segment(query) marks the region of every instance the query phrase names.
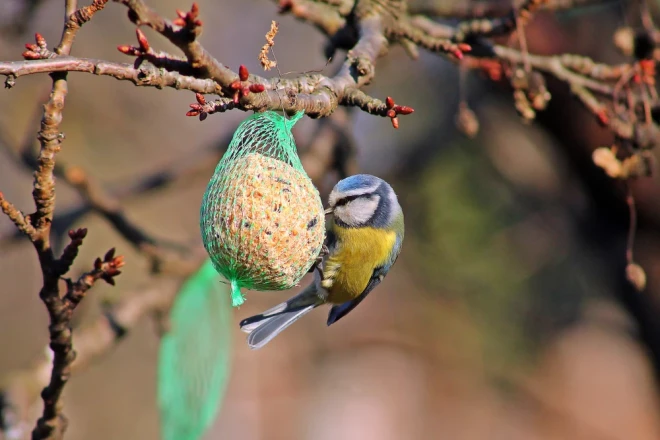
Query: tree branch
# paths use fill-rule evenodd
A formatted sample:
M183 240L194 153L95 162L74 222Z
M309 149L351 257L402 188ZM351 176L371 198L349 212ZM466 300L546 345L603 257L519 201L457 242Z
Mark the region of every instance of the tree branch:
M218 94L226 98L216 104L213 109L203 113L210 113L235 108L260 111L268 109L292 112L303 110L310 118L328 116L341 104L346 104L343 100L349 88L358 88L370 83L375 74L375 63L377 58L385 54L387 49L387 40L384 35L384 25L379 14L371 13L359 18L360 24L359 41L347 55L344 65L332 79L316 74L304 74L293 80L283 81L279 78L270 80L254 75L249 75L245 78L224 66L209 54L196 40L201 24L192 21L190 25L178 26L162 17L141 0L114 0L130 8L132 20L139 26L147 25L167 38L185 54L191 67L199 71L202 76L213 79L219 86ZM362 94L360 101L352 100L362 108L374 108L374 114L384 114L387 110L384 104ZM263 86L263 92L243 93L248 84L257 84ZM148 54L150 50L149 43L138 35L141 54ZM199 10L194 4L187 16L196 21ZM233 99L233 105L228 102L227 98Z
M163 313L168 310L183 280L183 276L177 277L160 278L149 281L146 285L131 292L125 292L124 299L113 305L107 306L102 315L92 323L76 330L76 338L73 346L76 356L70 367L70 373L78 372L100 360L106 355L142 320L156 313ZM28 418L31 408L38 402L40 390L48 384L48 375L43 373L50 371L52 364L51 350L47 349L47 355L34 362L29 368L11 373L2 379L0 391L0 425L4 432L12 431L24 437L25 422Z
M48 101L44 106L38 138L40 143L32 194L36 209L34 213L27 216L22 215L5 199L0 197L3 212L9 216L22 232L28 235L36 250L40 262L43 284L39 296L46 306L50 320L50 347L53 353L50 381L41 393L44 404L43 412L32 433L32 439L58 439L62 437L66 424L59 399L70 374L70 367L75 357L72 347L71 318L73 310L96 280L102 279L114 285L113 278L120 273L118 269L123 265L123 257L114 257L114 250L106 254L104 260L98 259L92 271L84 275L76 283L68 282L66 294L60 297L59 280L68 271L87 232L83 229L69 232L71 241L60 258L56 258L49 242L55 204L55 183L54 179L55 157L60 150L63 137L59 129L68 88L65 72L55 72L51 74L53 82L52 90ZM65 7L66 20L61 41L55 50L55 54L68 55L78 29L106 4L107 0L96 0L89 6L77 10L75 0L67 0ZM53 56L47 51L45 39L37 34L36 45L29 45L29 51L36 51L42 56Z
M146 60L133 64L123 64L94 59L79 58L67 56L56 57L58 58L7 62L0 62L0 74L8 76L4 85L10 89L18 78L25 75L54 72L84 72L102 76L109 76L119 80L129 81L138 86L147 86L159 88L171 88L208 94L216 92L218 85L212 79L201 79L166 70L169 66L165 63L161 65L166 69L159 69L153 64Z

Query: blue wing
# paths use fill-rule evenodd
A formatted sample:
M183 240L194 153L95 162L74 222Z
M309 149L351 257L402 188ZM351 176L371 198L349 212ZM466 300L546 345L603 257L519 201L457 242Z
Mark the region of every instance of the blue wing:
M361 303L372 290L382 281L398 258L401 249L402 237L398 236L394 246L391 259L383 266L375 268L369 281L365 289L360 295L353 299L344 303L332 307L328 316L327 325L330 326L346 315Z
M332 307L328 316L327 325L330 326L346 315L356 307L382 280L387 272L383 266L375 269L364 291L357 297L344 303Z

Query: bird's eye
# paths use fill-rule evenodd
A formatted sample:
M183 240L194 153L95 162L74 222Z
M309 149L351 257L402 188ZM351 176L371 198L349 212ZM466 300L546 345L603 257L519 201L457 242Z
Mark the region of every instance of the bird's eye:
M343 198L338 200L335 204L335 206L341 206L345 205L350 202L356 199L361 196L355 195L351 196L347 196Z

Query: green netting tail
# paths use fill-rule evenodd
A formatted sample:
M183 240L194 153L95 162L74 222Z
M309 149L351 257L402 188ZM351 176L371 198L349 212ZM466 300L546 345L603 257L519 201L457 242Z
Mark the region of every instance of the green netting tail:
M237 307L243 304L245 300L245 298L241 292L239 282L235 279L231 279L231 292L232 306Z

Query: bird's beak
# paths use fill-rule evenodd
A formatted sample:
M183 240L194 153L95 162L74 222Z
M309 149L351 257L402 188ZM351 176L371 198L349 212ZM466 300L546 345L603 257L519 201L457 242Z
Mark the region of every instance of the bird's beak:
M333 212L333 208L328 208L324 211L326 215L331 214Z

